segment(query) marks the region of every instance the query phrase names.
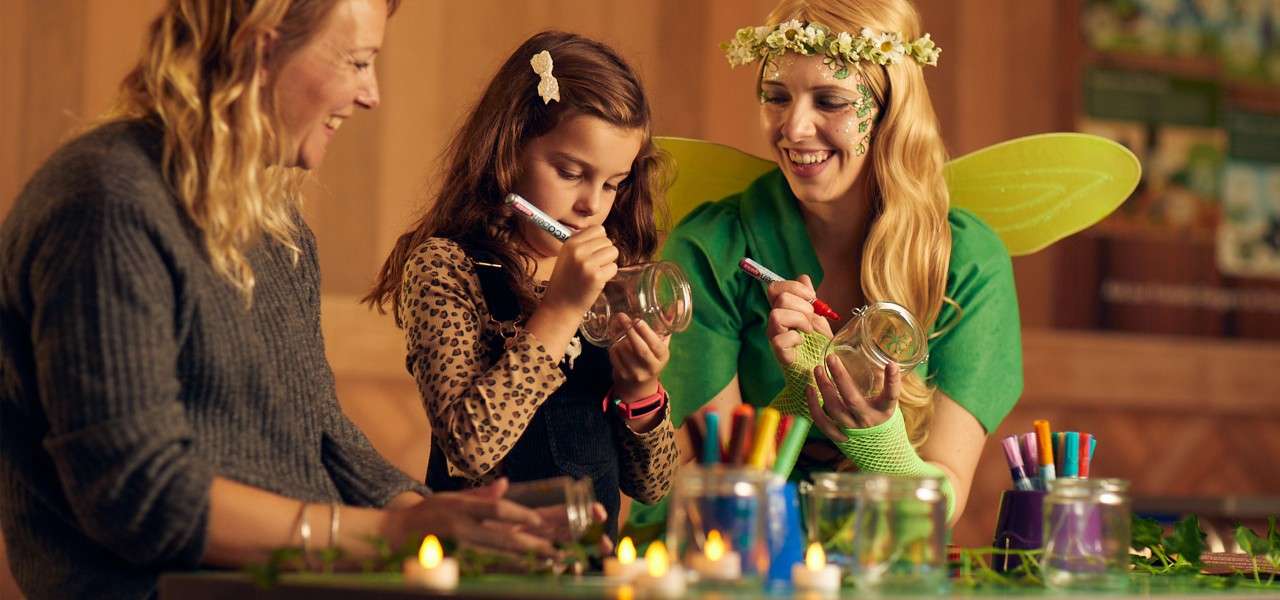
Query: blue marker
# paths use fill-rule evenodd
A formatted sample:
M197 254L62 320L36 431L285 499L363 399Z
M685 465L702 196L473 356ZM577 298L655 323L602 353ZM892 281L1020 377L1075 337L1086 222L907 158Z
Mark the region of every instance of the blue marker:
M705 426L706 432L703 440L702 457L702 463L708 465L713 465L721 462L720 441L720 437L718 431L718 414L709 411L705 415Z
M1064 434L1064 451L1062 475L1065 478L1077 478L1079 473L1078 469L1079 465L1079 455L1080 447L1079 432L1071 431Z

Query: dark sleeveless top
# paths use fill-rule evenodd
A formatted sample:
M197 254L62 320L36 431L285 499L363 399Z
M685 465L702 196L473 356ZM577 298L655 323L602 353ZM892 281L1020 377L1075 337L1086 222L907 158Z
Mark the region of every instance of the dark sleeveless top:
M606 533L617 540L620 487L619 441L609 420L610 415L602 410L602 401L612 385L612 369L606 349L583 342L581 354L569 366L569 361L562 361L559 366L566 376L565 383L538 408L520 438L497 468L513 483L568 475L577 478L590 478L596 498L607 510ZM512 323L520 317L519 305L496 260L470 250L491 317L500 323ZM467 480L449 475L445 454L433 438L427 473L427 485L437 492L466 488ZM489 360L496 362L505 350L503 336L490 336Z

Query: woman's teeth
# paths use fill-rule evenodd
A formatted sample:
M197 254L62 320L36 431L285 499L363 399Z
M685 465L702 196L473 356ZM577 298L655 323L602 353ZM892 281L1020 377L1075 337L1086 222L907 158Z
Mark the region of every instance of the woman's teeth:
M833 154L829 151L800 151L787 149L788 159L797 164L803 165L807 165L820 163L828 159Z
M343 121L342 117L334 116L330 116L324 123L325 126L330 129L335 131L339 128Z

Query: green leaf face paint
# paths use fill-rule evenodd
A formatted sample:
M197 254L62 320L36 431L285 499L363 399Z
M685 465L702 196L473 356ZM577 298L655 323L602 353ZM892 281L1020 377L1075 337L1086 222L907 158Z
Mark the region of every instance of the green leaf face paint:
M863 156L867 151L871 138L870 131L877 107L870 86L863 82L859 82L856 86L858 97L854 102L853 106L859 119L858 130L859 134L865 134L856 143L854 152L856 156Z

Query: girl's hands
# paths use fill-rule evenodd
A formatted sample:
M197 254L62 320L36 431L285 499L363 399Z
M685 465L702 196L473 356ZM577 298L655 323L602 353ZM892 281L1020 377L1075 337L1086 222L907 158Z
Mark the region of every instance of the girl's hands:
M803 343L803 333L818 332L830 338L833 334L827 319L815 313L811 303L817 294L808 275L801 275L798 281L791 280L772 283L767 288L767 295L772 309L769 314L766 331L774 356L784 368L795 362L795 348Z
M626 315L620 313L613 316L619 321L618 325L625 330L624 337L609 348L608 352L613 371L614 393L622 398L623 402L641 399L656 392L658 387L658 378L670 359L669 344L670 336L660 336L644 321L634 321Z
M607 236L603 226L594 225L581 230L569 238L562 246L541 304L575 315L579 320L599 296L606 282L616 275L619 252Z
M843 364L833 355L826 358L826 368L821 364L814 368L813 374L818 387L809 386L806 391L809 411L813 424L835 443L843 443L847 438L842 429L855 429L872 427L888 420L896 408L896 397L901 384L900 368L892 362L885 367L882 392L873 399L865 398ZM829 367L835 382L827 373ZM821 393L822 403L818 402Z

